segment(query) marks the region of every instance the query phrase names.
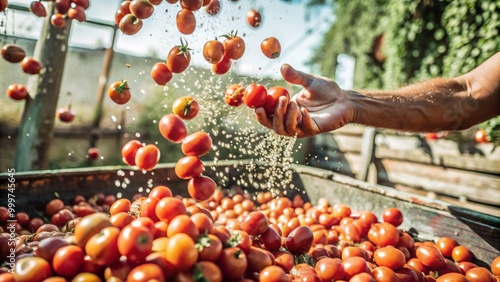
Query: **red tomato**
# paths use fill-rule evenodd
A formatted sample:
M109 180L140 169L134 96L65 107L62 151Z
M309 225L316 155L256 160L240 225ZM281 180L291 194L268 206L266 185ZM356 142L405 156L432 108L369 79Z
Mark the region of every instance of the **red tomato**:
M324 281L340 280L344 278L344 268L340 260L337 260L333 258L328 257L320 259L316 264L315 267L316 272L320 278Z
M142 170L146 170L148 171L154 169L154 167L158 164L160 157L160 152L157 146L153 144L149 144L147 145L139 148L136 153L135 158L135 163L138 168Z
M263 233L262 233L259 239L259 243L267 250L273 252L278 250L281 246L281 241L282 239L279 233L273 228L269 228Z
M231 85L226 89L224 99L226 104L230 106L237 107L244 103L243 102L244 90L246 88L238 84L234 84L232 85Z
M36 255L36 257L39 257L51 262L53 258L56 251L61 247L66 246L69 244L67 241L60 237L50 237L48 238L42 239L35 250L34 255Z
M165 281L165 276L163 271L161 267L154 263L145 263L137 266L133 268L127 276L125 281L132 282L159 281L157 282Z
M71 245L61 247L56 251L52 260L52 266L55 273L66 278L70 278L74 276L79 273L84 261L84 252L79 246Z
M23 48L13 44L7 44L2 47L1 52L2 57L7 61L11 63L18 63L22 61L24 59L26 54Z
M90 0L72 0L72 2L73 2L75 6L80 6L86 10L87 9L90 7Z
M236 280L241 278L247 268L248 264L247 258L244 252L239 248L233 247L223 249L218 259L217 263L220 267L225 281Z
M191 237L184 233L178 233L170 237L167 246L167 252L165 253L165 257L169 263L171 263L173 267L179 271L185 271L189 269L197 262L198 258L198 252L195 245L195 241Z
M14 273L15 273L16 282L40 282L49 277L52 276L52 271L51 264L42 258L36 257L26 257L18 259L15 265Z
M112 224L112 225L121 229L128 225L136 218L127 212L119 212L110 216L110 221Z
M290 100L290 95L288 91L283 87L279 86L274 86L276 87L272 87L267 90L267 94L265 102L263 106L266 112L269 116L273 116L274 114L275 109L278 103L279 98L283 96Z
M0 0L0 12L4 12L8 6L8 0Z
M425 136L425 140L427 141L431 141L439 139L439 137L437 133L431 132L432 133L427 133Z
M92 160L96 160L99 157L100 153L98 148L92 147L94 148L89 148L87 154L88 158Z
M247 22L250 26L255 27L259 27L261 23L262 20L260 12L254 9L250 9L247 13Z
M178 177L182 179L188 179L199 176L203 173L204 169L204 166L200 159L196 156L187 156L178 160L175 166L175 172Z
M214 40L210 40L205 43L203 49L203 56L208 63L215 64L220 63L224 56L224 48L223 43L216 39Z
M159 219L156 215L155 210L157 204L159 200L159 198L153 197L148 197L148 198L142 201L140 205L140 217L146 217L150 218L153 222L155 222L159 221Z
M129 7L131 14L135 16L137 18L142 20L148 18L153 14L154 10L154 5L150 4L148 0L134 0L130 2Z
M190 11L195 11L199 10L202 6L203 4L203 0L180 0L180 4L182 8L192 10Z
M166 63L160 62L158 62L152 67L151 76L155 82L159 85L165 85L172 79L173 75L171 71L167 67Z
M79 21L80 22L84 22L87 20L85 12L85 9L81 6L75 6L73 9L73 7L69 9L67 13L67 17L70 19Z
M198 201L205 201L211 198L214 193L216 188L216 184L214 180L210 177L201 175L190 179L188 183L188 192L190 196L194 199Z
M148 0L150 4L151 3L153 5L159 5L164 1L162 0Z
M24 72L28 74L38 74L43 69L43 65L38 61L32 57L24 57L24 58L21 62L21 67L23 71Z
M120 229L116 227L112 226L103 228L100 232L91 237L87 242L85 246L85 252L92 260L94 262L99 265L110 265L115 262L119 260L120 256L118 249L118 237L120 233Z
M259 211L255 211L250 213L243 218L241 222L241 229L249 234L249 235L254 236L258 236L264 233L269 227L269 222L267 217L263 212Z
M294 255L300 255L308 252L311 247L313 243L314 237L312 230L307 226L300 226L292 231L287 237L285 243L286 248Z
M74 120L75 116L76 115L72 112L71 111L69 107L67 108L60 108L57 113L57 116L60 121L68 123Z
M30 5L29 10L35 15L39 17L44 17L47 15L45 7L42 3L43 2L36 1L32 1Z
M223 36L226 38L223 42L225 53L225 55L229 57L231 59L236 60L242 57L245 51L246 46L244 41L241 37L237 36L237 32L232 32Z
M200 157L206 155L210 150L212 146L212 139L208 133L201 131L193 133L184 138L181 145L181 150L185 155L190 156L195 156Z
M135 157L138 149L142 147L143 147L142 143L136 140L132 140L128 142L122 147L122 158L123 162L131 166L132 166L136 165L135 161Z
M142 27L144 22L140 19L131 14L125 14L121 19L118 25L120 30L125 34L128 35L133 35L137 33Z
M245 104L246 105L251 108L255 108L263 106L265 104L267 97L267 91L265 87L263 85L255 83L252 83L245 88L244 92L244 96L243 100Z
M193 97L189 96L185 96L179 98L175 100L172 106L172 112L180 117L185 120L190 120L194 118L197 114L199 110L199 105L198 103Z
M71 6L71 0L55 0L55 8L58 13L62 14L66 14Z
M222 59L219 63L212 65L212 72L215 74L221 75L227 73L231 67L232 63L231 59L226 55L224 55Z
M116 103L121 105L126 103L130 100L131 96L131 94L130 89L126 80L122 80L124 81L117 81L112 83L108 88L108 94L111 99Z
M459 245L455 247L454 247L452 251L452 257L455 262L471 261L473 257L471 251L465 246Z
M57 28L63 28L66 26L66 22L65 15L61 13L55 13L57 14L53 14L50 19L52 25Z
M7 96L14 100L20 101L18 100L23 100L27 97L28 93L26 88L24 85L20 84L10 84L7 90Z
M416 249L415 254L416 256L424 265L434 269L441 267L445 264L445 259L437 247L433 246L435 245L422 244Z
M391 224L386 222L381 222L383 223L378 223L372 224L368 232L368 237L371 242L376 245L380 247L384 247L390 245L397 246L400 237L399 232L395 226Z
M109 219L109 215L101 212L98 212L93 214L83 217L77 224L74 229L75 240L80 247L84 248L87 242L91 237L99 232L106 227L113 226Z
M139 263L144 261L144 260L151 251L152 247L153 235L149 229L145 227L141 226L136 226L128 225L122 229L117 240L119 253L127 258L127 260L132 262Z
M189 216L181 214L173 218L168 224L166 234L168 238L171 238L173 235L181 233L185 234L191 237L195 242L198 240L199 232L198 228L196 226Z
M268 282L281 281L285 282L287 281L291 281L291 279L287 274L282 268L278 266L273 265L265 268L259 273L259 281L264 282Z
M263 54L267 57L271 59L275 59L279 57L281 52L281 46L279 40L274 37L270 37L265 39L261 42L261 50Z
M196 19L194 14L193 11L185 8L183 8L177 13L176 18L176 25L178 30L183 34L184 34L188 35L193 33L196 28Z
M188 43L181 39L181 45L175 46L170 50L167 56L167 61L166 61L168 69L170 69L174 73L181 73L186 70L190 63L191 57L190 48L188 48Z
M182 214L187 214L186 208L184 204L180 199L173 197L167 197L160 199L155 208L155 213L159 219L168 223L176 216Z
M397 227L403 222L403 213L399 209L395 207L391 207L384 210L382 214L382 218L383 222L387 222Z
M488 136L485 130L484 129L480 129L476 131L474 135L474 140L478 143L483 143L488 142Z
M154 187L153 188L149 193L148 197L152 197L156 198L161 199L165 197L173 197L173 195L171 189L168 187L163 185L159 185Z
M496 276L500 276L500 256L498 256L491 262L490 269L492 273Z
M387 247L378 248L373 254L373 259L375 263L379 266L384 266L389 268L393 270L397 270L401 268L405 265L406 261L405 256L402 251L392 246L385 246Z
M450 258L452 255L453 248L457 246L458 244L453 238L447 237L440 237L436 242L436 246L442 254L445 258L446 257Z
M209 4L207 5L205 9L208 14L213 16L219 13L220 9L220 1L218 0L211 0Z
M175 143L179 143L186 137L187 133L187 129L182 119L178 116L174 114L168 114L163 116L159 122L159 131L163 137L171 142Z

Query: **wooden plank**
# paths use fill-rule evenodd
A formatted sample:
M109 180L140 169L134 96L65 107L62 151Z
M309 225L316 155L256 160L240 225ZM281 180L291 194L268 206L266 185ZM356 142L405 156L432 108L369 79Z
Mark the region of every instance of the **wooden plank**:
M400 183L405 185L455 197L464 197L471 200L494 205L500 205L500 177L496 176L465 171L421 164L391 160L381 160L385 170L387 181L394 183ZM378 178L383 179L385 175L380 174Z
M371 127L367 127L363 133L361 149L361 165L357 174L356 175L356 179L366 181L368 176L368 172L371 164L373 160L375 147L374 140L375 142L375 128Z
M473 171L491 173L500 175L500 159L496 160L497 159L488 159L483 157L473 156L459 156L457 157L453 156L449 156L442 155L440 158L440 162L443 166L448 167L457 168L467 170L471 170Z

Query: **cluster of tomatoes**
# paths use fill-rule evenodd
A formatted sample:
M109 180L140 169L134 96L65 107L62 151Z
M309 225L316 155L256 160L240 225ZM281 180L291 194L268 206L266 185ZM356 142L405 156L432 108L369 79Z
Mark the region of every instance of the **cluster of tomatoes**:
M90 4L90 0L54 0L55 13L51 16L50 21L53 26L59 28L64 28L66 25L66 19L76 20L80 22L84 22L87 20L85 11L89 8ZM41 1L32 1L29 7L30 11L35 15L39 17L46 17L47 15L46 9Z
M252 83L244 87L243 85L237 84L230 85L225 92L224 99L227 105L237 107L243 104L251 108L263 107L269 116L273 116L280 97L285 97L290 101L290 95L287 89L281 86L275 86L268 89L263 85L256 83Z
M23 48L14 44L7 44L2 47L1 52L2 57L8 62L13 64L20 63L21 68L23 72L27 74L32 75L40 73L44 66L38 61L32 57L26 55L26 53ZM24 100L28 96L28 92L26 88L23 84L14 83L9 86L6 92L7 96L16 101Z
M453 281L494 282L500 277L500 256L493 260L489 269L475 264L470 250L450 237L442 237L435 241L418 242L407 232L397 228L403 221L403 215L398 208L387 208L379 218L372 211L352 211L349 206L341 204L330 205L326 199L320 199L315 207L297 195L291 200L284 197L274 197L268 192L259 192L254 203L247 194L236 193L230 196L218 188L208 201L197 202L192 199L174 196L168 186L153 187L147 196L137 194L130 200L97 194L87 200L81 196L76 196L71 207L56 199L47 204L45 214L51 217L51 223L45 223L39 218L30 219L25 213L16 213L15 241L15 258L9 259L10 239L7 208L0 208L0 222L5 227L0 239L1 260L14 269L15 274L8 273L8 267L1 268L0 281L58 282L63 281L127 281L132 282L155 281L385 281L449 282Z

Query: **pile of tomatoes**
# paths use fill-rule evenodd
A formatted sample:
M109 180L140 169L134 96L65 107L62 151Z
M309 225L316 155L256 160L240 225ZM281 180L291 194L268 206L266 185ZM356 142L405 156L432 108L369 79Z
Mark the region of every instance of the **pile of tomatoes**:
M285 97L290 101L290 94L286 88L279 86L275 86L268 89L263 85L256 83L252 83L246 86L243 86L239 84L234 84L227 87L224 97L225 103L230 106L237 107L243 104L251 108L263 107L269 116L273 116L280 97Z
M145 196L138 194L129 200L99 193L88 199L76 196L71 207L56 199L48 203L44 215L51 218L51 223L45 223L39 218L30 219L26 213L16 213L18 227L11 233L6 208L0 208L0 222L5 228L0 238L1 260L9 267L3 267L0 281L52 281L249 281L419 281L443 281L496 282L500 277L500 256L491 262L490 269L475 264L470 250L450 237L442 237L434 242L417 242L407 232L397 228L403 221L403 215L398 208L388 208L379 217L371 211L353 211L348 205L332 204L321 198L315 206L305 203L298 193L292 200L284 197L274 197L268 192L259 192L254 202L247 194L236 192L228 195L218 188L209 200L198 202L192 199L174 196L168 186L156 186ZM15 254L9 258L11 247ZM10 266L16 274L8 272Z

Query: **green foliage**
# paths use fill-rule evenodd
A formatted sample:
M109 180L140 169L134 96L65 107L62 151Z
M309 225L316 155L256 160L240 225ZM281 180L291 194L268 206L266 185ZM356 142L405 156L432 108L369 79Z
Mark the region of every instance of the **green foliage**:
M409 83L438 76L455 76L469 71L500 49L499 31L500 27L500 1L464 0L382 0L365 1L361 0L336 0L334 3L336 20L325 37L315 56L311 60L311 64L318 66L324 76L335 77L336 57L343 52L356 58L355 80L354 84L356 88L381 88L390 89ZM383 63L378 63L374 56L373 49L374 40L380 35L384 33L383 50L387 58Z

